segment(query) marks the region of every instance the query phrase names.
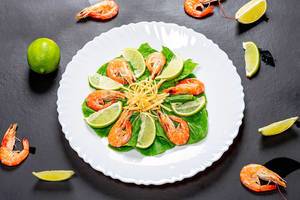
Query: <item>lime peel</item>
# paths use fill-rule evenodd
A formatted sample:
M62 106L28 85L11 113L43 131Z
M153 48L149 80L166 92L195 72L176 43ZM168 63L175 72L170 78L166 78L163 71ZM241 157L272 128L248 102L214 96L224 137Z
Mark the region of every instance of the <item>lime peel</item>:
M291 127L299 118L297 115L296 117L292 117L281 121L275 122L271 124L264 127L258 129L258 132L265 136L270 136L279 134L285 131Z
M136 78L138 78L144 74L146 67L143 55L136 49L134 48L125 48L122 53L122 56L132 65L134 74Z
M96 128L103 128L108 126L117 120L117 119L121 113L122 109L122 103L119 101L104 109L98 111L85 118L85 120L91 127Z
M170 62L163 70L160 75L155 78L156 80L159 79L163 79L170 80L175 78L180 75L183 69L183 60L180 56L176 55L175 55Z
M96 89L112 90L116 90L120 89L123 85L117 82L106 76L103 76L97 73L93 75L90 75L88 78L88 79L91 86Z
M155 139L156 135L156 130L155 123L153 119L150 115L145 113L141 113L140 115L142 122L139 133L137 142L136 147L141 148L147 148L150 146L151 146Z
M56 42L48 38L39 38L35 40L28 46L27 53L27 60L31 70L37 73L42 74L46 74L50 73L54 71L58 68L60 60L60 49Z
M246 76L249 78L253 77L258 71L260 67L260 55L259 50L257 46L254 42L250 41L246 42L243 42L243 47L245 50L245 64Z
M58 181L62 181L70 179L75 173L73 170L50 170L50 171L32 172L32 174L36 177L41 180L54 182Z
M265 13L267 9L267 1L265 0L251 0L240 8L236 13L235 15L235 19L239 22L243 24L249 24L255 22L262 17Z
M201 97L195 100L186 102L184 103L171 103L172 110L178 115L181 116L189 116L193 115L201 110L206 104L206 100L205 96L201 96Z

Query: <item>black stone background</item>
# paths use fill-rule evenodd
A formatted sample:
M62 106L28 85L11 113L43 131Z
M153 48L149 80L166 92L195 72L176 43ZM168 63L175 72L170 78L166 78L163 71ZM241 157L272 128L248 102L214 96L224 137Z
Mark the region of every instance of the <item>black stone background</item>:
M31 156L19 167L13 168L0 167L0 200L35 199L133 199L224 199L232 200L241 199L281 199L277 192L265 195L254 194L246 190L239 182L239 170L247 163L263 163L275 157L284 156L300 160L300 142L299 129L294 127L284 134L269 138L263 138L257 132L258 128L269 123L299 114L300 102L300 56L299 44L300 36L300 3L296 0L268 0L269 6L266 16L270 18L268 22L261 20L253 25L243 26L233 21L222 18L216 9L215 15L204 20L196 20L186 15L183 10L183 0L117 0L120 6L119 16L108 22L97 22L75 23L74 16L76 12L89 5L87 0L0 0L0 129L3 133L11 122L19 122L19 137L28 136L37 153ZM244 88L246 105L245 116L238 136L228 151L213 166L191 178L177 183L154 187L137 186L132 184L125 184L107 177L96 171L82 161L70 147L61 130L57 117L56 105L58 84L68 62L84 44L100 34L120 25L142 21L163 21L182 25L204 34L215 42L230 56L241 77ZM61 59L59 71L49 76L40 77L29 71L26 59L26 52L28 44L37 37L48 37L54 39L61 48ZM276 68L262 64L259 74L250 81L245 77L242 41L255 41L261 48L270 50L276 59ZM77 176L67 182L53 183L39 182L31 175L32 171L45 170L50 169L74 169ZM300 170L285 178L289 184L285 194L291 200L300 199L299 181ZM228 15L232 15L248 0L228 0L223 3Z

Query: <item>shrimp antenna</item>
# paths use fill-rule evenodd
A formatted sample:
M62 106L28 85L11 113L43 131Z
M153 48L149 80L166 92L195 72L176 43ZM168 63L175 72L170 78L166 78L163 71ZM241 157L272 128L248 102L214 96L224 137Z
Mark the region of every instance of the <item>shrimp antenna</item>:
M277 184L276 183L276 187L280 195L283 200L288 200L284 195L281 190L279 185Z
M221 0L216 0L218 1L218 5L220 9L221 10L219 10L222 16L227 19L235 20L235 18L227 15L223 6L221 2Z

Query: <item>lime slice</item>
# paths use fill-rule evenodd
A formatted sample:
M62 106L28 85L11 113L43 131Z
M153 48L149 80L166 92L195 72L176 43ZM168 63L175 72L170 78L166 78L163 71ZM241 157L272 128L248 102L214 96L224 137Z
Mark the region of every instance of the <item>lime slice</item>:
M121 114L122 108L122 104L121 102L117 102L106 108L96 112L85 118L86 121L91 127L96 128L102 128L107 126L111 124L115 121L116 121L120 114Z
M171 103L171 106L173 110L177 115L182 116L189 116L193 115L198 112L205 106L206 102L206 100L204 96L201 97L193 101L189 101L185 103Z
M298 117L294 117L286 119L281 121L275 122L269 125L258 129L258 132L265 136L270 136L279 134L285 131L291 127L298 119L300 117L296 116Z
M113 90L117 90L121 88L122 86L123 85L113 80L106 76L103 76L97 73L96 74L89 76L88 79L91 86L96 89Z
M73 170L53 170L49 171L33 172L31 173L38 178L38 179L46 181L62 181L70 179L75 173Z
M132 48L128 48L124 49L122 54L125 59L130 62L133 68L134 73L136 77L137 78L138 78L143 75L143 74L145 71L145 63L144 58L140 52L136 49Z
M142 122L141 125L136 146L139 148L146 148L150 146L154 141L156 134L156 130L155 123L152 117L149 115L141 113L140 117Z
M246 72L246 76L249 78L253 77L257 72L259 70L260 64L260 54L258 48L254 42L248 41L250 42L243 42L243 47L245 50L245 61L246 65L245 68Z
M243 6L236 12L235 17L237 21L243 24L249 24L254 22L261 18L263 16L267 9L267 4L266 0L251 0Z
M176 78L182 72L183 68L183 59L179 56L177 55L173 57L169 64L165 67L160 75L155 78L156 79L163 79L170 80Z

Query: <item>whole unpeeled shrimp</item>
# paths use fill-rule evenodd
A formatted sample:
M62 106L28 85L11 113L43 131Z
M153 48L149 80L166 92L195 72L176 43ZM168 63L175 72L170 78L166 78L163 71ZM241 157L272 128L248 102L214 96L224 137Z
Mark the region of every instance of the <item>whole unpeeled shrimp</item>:
M20 151L14 150L13 151L15 143L16 135L17 124L15 123L10 125L3 138L1 143L0 152L0 157L1 163L7 166L16 166L26 159L29 154L29 142L26 138L22 140L23 150Z
M160 111L157 111L160 123L165 131L167 136L171 142L177 145L183 145L187 143L189 139L190 134L189 133L189 128L187 122L180 118L172 115L170 116L169 116L165 114ZM173 122L174 121L178 123L178 126L176 127Z
M283 187L287 187L285 180L284 180L276 173L268 169L262 165L256 164L249 164L245 166L241 169L240 175L240 179L242 184L249 189L256 192L262 192L274 190L277 188L277 184ZM268 181L268 184L264 185L261 185L260 179L261 180ZM273 184L269 184L271 183L275 183L275 185Z
M210 5L210 3L215 1L217 0L185 0L184 5L184 9L187 14L193 17L198 18L203 18L208 16L212 14L213 14L214 10L214 6ZM208 5L206 8L205 5Z
M126 60L122 58L117 58L113 60L109 62L109 63L106 70L107 76L116 81L122 84L130 84L134 82L136 80L134 75L132 71L130 69L128 64Z
M132 135L132 126L130 120L130 118L133 112L132 111L124 110L121 115L117 121L113 126L110 131L108 135L108 141L111 146L116 147L120 147L126 144L130 139Z
M77 21L78 21L87 17L90 17L97 20L106 20L110 19L114 17L118 14L119 8L118 4L113 0L104 0L91 6L85 8L78 13L77 13L75 17Z
M151 79L154 79L161 71L166 62L166 58L165 57L162 53L158 52L153 52L155 53L152 53L146 58L145 63L148 69L151 73Z
M179 82L176 86L165 89L164 92L172 94L187 94L198 95L204 92L205 88L203 83L195 78L188 78Z
M125 97L125 96L122 92L110 90L96 90L89 94L87 98L86 99L86 103L88 107L96 111L106 108L113 104L118 99L124 99ZM105 102L108 101L110 102Z

